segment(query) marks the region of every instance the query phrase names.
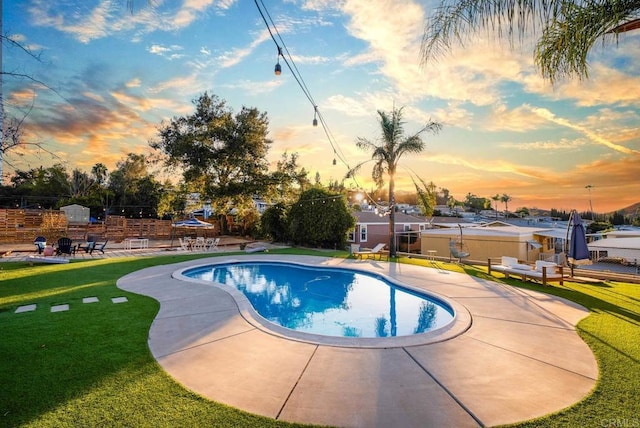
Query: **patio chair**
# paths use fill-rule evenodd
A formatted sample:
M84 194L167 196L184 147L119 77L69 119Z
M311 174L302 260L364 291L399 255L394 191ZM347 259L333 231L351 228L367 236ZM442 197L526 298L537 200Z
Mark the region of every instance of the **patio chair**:
M187 250L188 251L192 249L191 246L191 242L190 238L186 237L184 238L178 238L179 240L180 246L183 250Z
M87 253L91 254L93 251L95 247L96 243L96 238L93 236L88 236L87 239L86 243L84 245L80 244L77 245L77 250L84 249L85 253Z
M36 250L38 254L42 254L42 253L46 247L46 238L42 236L37 236L34 241L34 245L36 246Z
M76 246L75 246L70 238L63 237L63 238L58 239L57 244L57 250L56 254L59 255L64 254L71 255L75 254L76 248Z
M205 245L206 250L211 251L217 250L218 245L220 241L220 240L219 236L218 238L208 238Z
M108 240L107 238L104 242L100 243L96 242L93 249L90 252L91 255L93 251L99 251L103 254L105 253L104 250L108 242Z
M203 251L205 250L205 238L203 237L197 237L195 241L193 242L192 246L194 250L198 250Z
M376 256L378 256L380 260L384 254L388 259L388 252L384 251L383 250L386 244L382 243L378 243L373 249L368 250L358 251L353 253L355 257L362 260L366 255L366 258L372 257L375 259Z

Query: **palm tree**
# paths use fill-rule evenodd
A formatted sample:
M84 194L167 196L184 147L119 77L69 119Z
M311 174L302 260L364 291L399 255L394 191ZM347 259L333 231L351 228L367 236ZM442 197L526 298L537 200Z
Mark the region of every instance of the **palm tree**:
M495 216L496 220L498 218L497 209L497 204L501 199L500 195L498 194L495 195L490 198L494 201L495 212Z
M502 201L505 205L505 218L509 217L508 216L508 202L512 200L513 198L510 196L506 194L504 194L500 197L501 203Z
M604 43L617 41L620 34L640 28L640 0L602 0L590 2L584 2L580 0L536 0L529 2L514 0L441 0L440 6L429 20L425 29L422 46L422 57L425 62L449 50L454 41L463 45L468 35L483 30L496 31L500 37L505 36L512 41L517 37L522 41L527 33L531 32L540 34L534 51L535 61L543 77L552 82L564 77L588 78L587 57L596 42L600 40Z
M372 172L372 177L380 189L384 184L384 175L388 174L389 184L389 215L390 257L396 257L395 232L395 176L400 158L406 153L421 153L424 149L425 145L420 136L423 132L430 132L435 134L441 130L442 124L434 121L430 121L416 133L405 137L402 116L402 108L398 109L394 108L391 114L378 110L380 127L382 132L380 144L359 137L356 142L358 148L372 151L372 159L375 163ZM352 176L365 162L350 170L347 176Z

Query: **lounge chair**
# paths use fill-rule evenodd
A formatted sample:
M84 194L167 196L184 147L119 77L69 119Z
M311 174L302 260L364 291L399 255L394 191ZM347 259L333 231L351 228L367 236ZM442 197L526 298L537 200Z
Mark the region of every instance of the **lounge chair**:
M42 254L42 253L46 247L46 238L42 236L37 236L34 241L34 245L36 246L36 250L38 254Z
M537 260L534 265L522 262L514 257L503 256L499 259L488 259L488 272L490 275L495 271L502 272L507 279L510 275L519 276L524 281L531 280L540 281L544 287L550 282L557 282L561 285L563 285L564 274L563 267L552 262Z
M247 253L263 252L267 250L266 246L260 244L256 246L250 246L248 245L246 246L244 251Z
M361 251L357 251L353 253L356 258L362 260L365 258L371 258L375 259L377 256L380 261L384 255L388 261L389 255L388 251L383 250L386 244L382 243L378 243L373 249L365 249Z
M76 248L76 246L75 246L70 238L62 237L64 238L60 238L57 242L57 250L56 254L59 255L64 254L71 255L75 254Z

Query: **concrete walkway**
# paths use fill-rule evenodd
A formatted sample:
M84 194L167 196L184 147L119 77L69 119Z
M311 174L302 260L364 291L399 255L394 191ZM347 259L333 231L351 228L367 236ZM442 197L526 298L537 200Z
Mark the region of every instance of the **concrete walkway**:
M261 254L227 256L150 268L127 275L117 282L121 289L153 297L162 305L149 333L149 347L160 365L181 384L203 396L250 412L286 421L354 427L442 427L490 426L526 420L551 413L576 403L594 387L598 374L597 364L591 351L575 332L574 325L589 313L586 309L562 299L442 270L384 262ZM257 323L229 293L215 286L181 281L172 277L174 271L189 266L239 259L269 259L356 268L392 277L403 283L435 293L462 306L469 316L469 325L445 340L367 348L333 346L290 339Z
M244 239L227 236L222 236L218 247L214 250L200 250L186 251L181 249L179 245L178 239L172 240L150 240L148 248L138 248L128 249L125 242L108 242L104 252L94 251L91 255L82 250L78 250L74 255L63 255L59 257L71 260L86 260L106 258L113 258L138 256L158 256L165 255L207 253L205 252L218 253L227 251L240 251L240 243L248 243L249 246L254 245L266 245L262 243L253 243ZM0 262L9 262L24 261L38 263L37 259L38 255L33 244L0 244ZM266 244L270 248L279 248L278 246ZM75 245L81 241L74 241Z

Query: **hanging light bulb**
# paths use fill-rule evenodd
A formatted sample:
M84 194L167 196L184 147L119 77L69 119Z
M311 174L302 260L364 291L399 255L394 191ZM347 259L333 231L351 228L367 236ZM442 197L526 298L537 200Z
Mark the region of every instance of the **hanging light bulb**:
M274 69L275 75L279 76L280 75L282 71L281 66L279 62L279 59L282 54L282 51L280 46L278 46L278 51L277 62Z
M317 106L314 106L314 118L312 123L314 127L317 127L318 123L317 116ZM334 163L335 165L335 161L334 159Z
M334 167L337 163L336 159L334 157L333 162Z

